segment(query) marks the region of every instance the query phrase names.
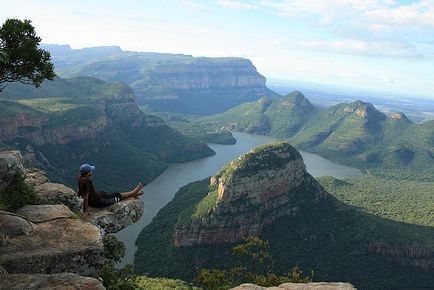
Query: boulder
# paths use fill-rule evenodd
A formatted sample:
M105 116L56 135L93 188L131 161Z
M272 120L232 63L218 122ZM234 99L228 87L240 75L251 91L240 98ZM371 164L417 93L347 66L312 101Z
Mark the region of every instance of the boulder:
M62 184L54 183L44 183L35 187L35 192L39 200L39 204L64 204L74 212L82 212L82 204L76 192L72 189Z
M26 205L15 212L21 216L34 223L39 223L53 220L58 219L66 218L70 218L74 217L74 213L65 205Z
M0 190L4 189L11 184L18 174L20 174L24 172L21 153L18 151L1 151L0 154Z
M285 283L275 287L265 287L259 286L252 284L243 284L237 287L230 289L231 290L358 290L354 286L348 283L343 283L337 282L339 283L321 282L315 282L313 283Z
M0 235L10 238L31 233L33 230L33 224L27 220L15 214L8 212L4 211L0 211Z
M25 182L33 186L37 186L45 183L50 182L45 172L36 168L32 168L28 169L26 167L25 172Z
M144 208L144 204L142 199L138 198L132 198L123 200L108 207L102 208L91 208L90 211L91 216L90 221L93 224L104 230L105 233L115 233L121 230L135 222L140 219L143 214Z
M36 221L43 221L38 223L33 223L15 215L8 213L0 213L1 220L7 220L4 224L8 225L8 219L13 219L21 224L17 230L11 230L12 226L5 230L2 223L1 230L8 234L8 241L5 246L0 247L0 265L10 274L24 273L35 274L49 274L65 272L71 272L83 275L89 275L98 271L103 263L103 245L100 230L95 226L77 219L69 218L60 218L66 211L61 211L50 210L53 215L33 215L30 217ZM26 221L30 226L26 226Z
M53 274L49 275L45 274L8 274L0 276L1 282L0 289L9 290L20 290L24 289L29 290L60 290L58 289L67 290L102 290L106 289L98 280L93 278L80 276L72 273L62 273L60 274Z

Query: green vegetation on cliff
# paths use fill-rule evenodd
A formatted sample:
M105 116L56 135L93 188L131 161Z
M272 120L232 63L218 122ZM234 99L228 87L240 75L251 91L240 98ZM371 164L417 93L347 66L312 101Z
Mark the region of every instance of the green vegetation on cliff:
M38 204L38 199L34 191L33 187L24 182L24 178L23 175L17 175L14 179L9 186L4 189L0 190L0 210L7 211L14 211L19 208L27 204Z
M372 215L379 212L362 198L358 199L363 193L357 194L349 198L350 192L344 192L348 181L330 180L326 178L322 181L328 189L328 183L340 190L330 195L304 202L300 201L310 193L322 190L312 182L304 182L297 188L291 203L285 206L296 209L293 214L288 214L275 219L263 229L260 239L268 240L276 275L280 275L296 264L302 269L313 269L316 281L347 281L362 289L430 288L434 283L434 270L431 266L434 260L434 228L415 224L408 224L389 219L395 206L397 210L412 197L402 199L402 205L386 206L386 213L379 216ZM209 178L185 186L177 192L173 200L162 209L148 226L143 229L136 242L138 249L135 256L134 264L136 272L154 276L162 276L190 281L197 275L197 271L204 268L226 271L237 266L237 259L232 256L233 243L206 244L202 243L191 246L176 247L173 242L174 232L180 223L194 223L194 213L205 205L205 210L200 210L200 219L204 219L212 206L213 196L207 194L215 188L209 188ZM250 210L248 202L239 207L236 199L233 205L235 212L230 215L225 214L218 219L219 223L214 230L226 229L221 222L226 219L228 223L240 218L243 212ZM391 183L384 184L384 199L389 198L387 191L395 186ZM394 219L407 221L419 215L405 217L409 211L403 213L404 219ZM429 205L421 210L419 218L426 215ZM376 181L372 179L372 184L366 187L371 191ZM366 205L367 210L362 210L356 206ZM428 224L422 218L420 224ZM211 214L218 215L218 211Z
M274 97L279 96L265 86L265 78L259 74L251 62L247 59L231 57L210 58L206 57L194 57L190 55L159 53L133 52L122 51L119 47L99 47L74 50L67 46L46 45L45 48L51 51L57 72L63 77L92 76L111 82L120 81L129 85L134 91L140 104L146 104L159 111L184 113L202 115L222 112L245 101L254 101L263 96Z
M11 128L1 140L2 148L17 148L32 158L32 166L43 167L53 181L65 183L72 187L76 186L75 176L80 165L85 162L95 164L98 169L95 177L100 190L128 190L139 181L148 183L165 169L168 162L183 162L215 154L206 144L187 136L168 126L158 117L147 115L140 111L135 104L133 90L123 83L108 83L94 78L80 77L69 79L56 78L53 82L44 81L39 89L12 83L0 96L10 100L0 100L0 117L15 116L19 113L23 114L16 120L2 119L2 126Z
M271 135L281 139L285 139L292 136L297 133L300 129L318 110L299 92L294 92L286 96L275 99L262 98L255 102L245 103L231 109L221 114L203 117L195 121L211 128L225 128L232 129L249 133Z
M262 99L256 102L242 104L221 114L189 119L190 122L196 123L210 130L222 129L242 131L252 133L270 135L288 141L298 149L312 152L341 163L363 169L376 176L397 179L405 178L412 180L428 181L434 179L434 121L429 121L419 124L412 123L403 113L394 113L388 116L378 110L371 104L358 101L351 103L338 104L329 108L320 110L315 109L301 93L295 92L285 97L272 100Z
M372 177L360 179L349 179L344 181L329 177L320 177L318 180L325 189L332 194L339 200L344 203L358 208L371 214L384 218L396 221L427 226L434 226L434 201L433 197L434 187L434 182L420 182L404 180L390 180Z
M235 144L236 142L230 131L226 130L211 128L202 125L195 120L201 117L192 115L180 114L154 111L147 106L140 106L140 109L145 113L149 115L153 115L158 117L165 121L168 126L176 130L198 142L212 143L219 144Z

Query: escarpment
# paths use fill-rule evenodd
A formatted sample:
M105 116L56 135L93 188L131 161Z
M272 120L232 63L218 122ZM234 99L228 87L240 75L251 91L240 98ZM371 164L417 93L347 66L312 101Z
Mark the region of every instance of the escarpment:
M307 172L301 156L292 146L286 143L279 143L258 147L228 164L216 175L211 177L208 195L190 212L184 214L179 220L174 230L173 237L174 244L178 246L189 246L197 244L210 244L240 241L244 236L260 235L264 227L270 224L279 217L295 214L300 204L309 203L315 203L328 195L315 180Z
M31 202L36 204L29 204L19 207L15 212L0 210L0 268L2 272L0 276L0 289L68 289L72 287L76 289L105 289L98 280L84 276L95 275L101 268L104 262L104 249L102 240L103 234L116 232L137 221L143 215L143 200L134 198L125 200L103 209L92 209L89 221L80 219L82 214L81 201L73 189L69 188L62 184L50 183L44 172L34 169L26 169L23 165L23 159L19 151L0 152L1 208L12 206L5 202L5 194L28 194L11 190L15 187L23 187L18 184L22 181L35 188L34 194L37 198ZM26 198L17 196L12 200L23 200Z
M247 101L254 101L264 96L271 97L277 97L278 95L266 87L266 78L260 74L249 59L234 57L194 57L190 55L177 54L118 51L114 52L102 51L97 58L88 54L91 50L82 50L70 49L59 52L56 47L46 46L49 50L53 49L53 60L60 75L69 77L74 76L92 76L108 81L121 81L130 85L137 97L140 104L147 104L155 110L205 115L221 112ZM73 55L80 55L80 58Z
M131 88L121 82L109 83L88 76L69 79L56 78L53 82L44 82L39 89L25 87L14 83L1 95L8 100L0 100L0 145L3 150L8 149L20 150L23 154L26 166L44 169L53 181L71 186L75 184L74 172L84 162L91 162L104 165L105 172L101 172L102 180L98 183L106 190L115 186L122 190L126 190L132 185L126 180L139 179L145 183L149 182L164 170L169 162L182 162L213 155L214 151L206 144L184 135L169 126L160 118L143 113L137 105L135 96ZM116 180L108 176L115 171L120 175Z
M198 58L187 64L177 63L158 65L151 70L151 76L155 83L163 87L173 89L196 89L219 88L226 88L261 87L265 87L266 79L257 72L250 60L238 58L216 58L215 60L210 58Z

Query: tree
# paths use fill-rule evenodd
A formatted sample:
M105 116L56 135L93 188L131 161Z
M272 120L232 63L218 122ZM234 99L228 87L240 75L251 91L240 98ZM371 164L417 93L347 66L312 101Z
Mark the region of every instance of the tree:
M261 240L259 237L251 236L243 239L243 243L233 247L232 252L233 256L237 257L239 265L226 270L212 269L200 269L194 283L207 290L222 290L232 288L243 283L253 283L263 287L276 286L286 282L301 283L312 282L313 270L309 276L303 276L303 272L297 266L293 267L287 272L279 275L274 273L273 259L269 252L269 246L268 241Z
M31 84L37 87L46 79L52 80L55 76L53 64L51 62L51 57L49 52L42 49L38 48L41 38L37 36L30 20L7 19L0 28L0 91L5 87L6 83L17 81L26 84Z

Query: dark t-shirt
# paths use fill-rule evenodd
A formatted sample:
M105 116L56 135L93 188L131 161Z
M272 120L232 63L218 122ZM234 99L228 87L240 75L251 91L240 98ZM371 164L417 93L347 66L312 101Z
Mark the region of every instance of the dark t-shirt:
M99 193L96 191L94 186L90 178L88 177L83 176L79 176L77 179L78 183L78 195L82 197L88 192L89 196L88 202L90 206L94 206L95 207L99 206L101 197Z

